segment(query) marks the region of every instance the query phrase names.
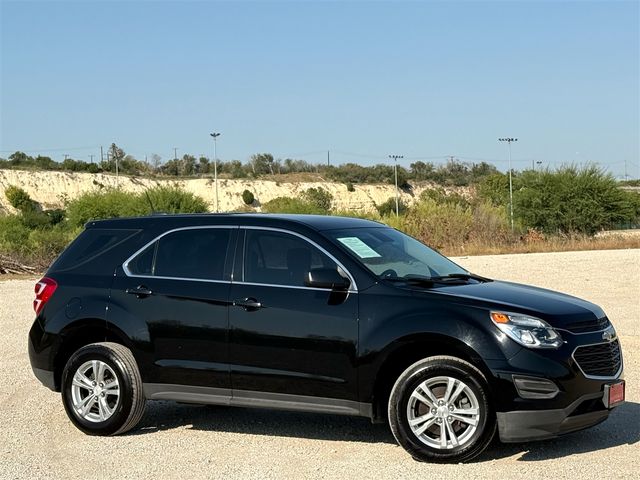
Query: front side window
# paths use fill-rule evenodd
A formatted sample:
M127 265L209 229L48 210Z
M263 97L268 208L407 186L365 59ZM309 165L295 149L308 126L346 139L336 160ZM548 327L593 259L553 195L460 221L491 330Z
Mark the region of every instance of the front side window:
M127 267L131 274L136 275L209 280L223 280L225 263L230 236L230 229L208 228L201 229L186 229L170 233L162 237L128 262Z
M311 269L322 268L338 269L337 264L320 250L302 238L286 233L272 231L246 230L244 273L243 277L245 282L273 285L300 286L305 286L304 282L306 275Z
M413 238L394 229L385 227L360 228L337 230L331 230L323 232L332 241L346 251L377 276L386 278L415 276L420 277L436 277L467 273L466 271L440 254Z

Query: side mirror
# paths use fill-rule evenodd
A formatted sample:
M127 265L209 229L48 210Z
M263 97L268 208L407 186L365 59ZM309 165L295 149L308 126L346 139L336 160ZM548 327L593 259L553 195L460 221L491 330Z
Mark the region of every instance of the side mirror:
M313 269L308 272L305 277L305 285L309 287L323 288L341 291L348 290L350 284L350 280L342 276L337 269L319 268L317 269Z

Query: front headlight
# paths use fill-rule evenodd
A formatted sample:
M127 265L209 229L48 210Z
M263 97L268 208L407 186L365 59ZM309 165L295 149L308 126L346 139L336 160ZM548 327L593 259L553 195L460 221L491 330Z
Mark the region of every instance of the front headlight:
M563 341L560 335L547 323L537 318L520 314L491 311L490 314L491 319L496 326L511 339L526 347L533 348L557 348L561 346Z

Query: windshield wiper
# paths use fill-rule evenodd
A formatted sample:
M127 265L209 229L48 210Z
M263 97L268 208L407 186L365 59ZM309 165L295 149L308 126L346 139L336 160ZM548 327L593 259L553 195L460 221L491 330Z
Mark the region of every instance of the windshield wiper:
M432 277L434 279L443 280L448 278L455 279L461 279L465 280L472 279L482 283L491 282L494 280L484 277L469 272L467 273L455 273L449 274L444 276Z
M396 283L405 283L411 285L420 286L428 288L433 287L435 283L446 284L451 283L444 279L436 277L409 276L405 277L395 277L391 276L389 277L383 277L380 279Z

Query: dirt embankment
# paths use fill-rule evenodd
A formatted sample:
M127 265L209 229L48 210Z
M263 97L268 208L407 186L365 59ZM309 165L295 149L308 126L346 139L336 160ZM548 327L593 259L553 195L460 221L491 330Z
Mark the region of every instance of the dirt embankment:
M4 194L5 188L11 184L24 189L35 200L45 208L60 208L66 200L71 200L88 191L117 187L128 192L139 192L157 185L176 185L203 198L209 205L211 210L215 210L215 183L211 177L192 179L157 179L101 174L66 172L6 170L0 170L0 211L13 211ZM333 209L340 211L352 211L362 213L373 212L376 206L395 196L395 187L391 185L376 184L354 185L354 191L349 192L345 184L334 182L286 182L246 179L219 179L218 192L219 211L233 211L243 207L242 192L246 189L252 192L256 199L256 209L260 211L260 205L277 197L297 197L308 188L321 186L333 195ZM411 191L400 191L401 200L407 204L413 204L428 185L415 186Z

